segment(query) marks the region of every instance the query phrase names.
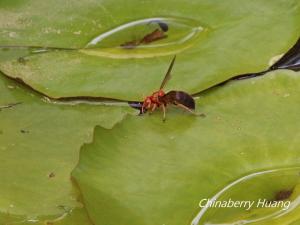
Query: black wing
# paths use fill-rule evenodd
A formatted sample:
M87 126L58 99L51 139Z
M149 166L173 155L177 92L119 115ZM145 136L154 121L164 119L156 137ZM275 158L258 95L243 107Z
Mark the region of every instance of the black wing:
M173 59L164 78L161 84L160 89L160 90L163 89L168 80L171 78L171 71L173 67L176 57L176 54L173 58Z

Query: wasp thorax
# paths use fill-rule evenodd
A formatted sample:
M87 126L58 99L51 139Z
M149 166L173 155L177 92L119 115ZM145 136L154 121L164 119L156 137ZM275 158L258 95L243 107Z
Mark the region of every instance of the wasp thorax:
M164 91L160 90L155 92L151 95L151 100L156 103L159 103L159 97L161 97L165 95Z

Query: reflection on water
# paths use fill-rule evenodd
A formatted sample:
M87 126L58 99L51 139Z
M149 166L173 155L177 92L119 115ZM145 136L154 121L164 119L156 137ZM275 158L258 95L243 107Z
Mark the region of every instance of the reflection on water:
M91 40L82 51L87 54L94 55L105 56L114 58L145 57L151 57L159 55L169 55L174 54L192 46L202 35L206 29L196 21L182 18L150 18L146 19L134 21L124 24L98 36Z

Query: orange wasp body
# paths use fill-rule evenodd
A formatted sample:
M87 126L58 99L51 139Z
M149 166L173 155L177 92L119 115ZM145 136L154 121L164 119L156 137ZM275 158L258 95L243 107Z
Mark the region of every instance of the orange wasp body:
M197 115L199 115L194 112L195 106L194 98L185 92L181 91L174 91L174 90L167 93L164 92L163 89L168 80L170 79L171 75L171 71L175 61L176 57L175 55L165 76L164 80L163 80L159 90L153 93L149 96L147 96L143 102L141 109L141 114L145 113L147 111L153 112L156 109L161 107L163 111L163 121L165 121L166 117L166 107L168 104L172 104L181 108L193 114Z

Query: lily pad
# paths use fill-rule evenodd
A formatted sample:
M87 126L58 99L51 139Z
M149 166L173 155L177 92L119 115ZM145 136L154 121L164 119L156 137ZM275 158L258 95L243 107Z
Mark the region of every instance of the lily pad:
M24 225L33 225L31 224L40 225L93 225L88 217L86 212L84 208L82 207L79 207L71 209L66 208L59 213L61 214L53 215L34 216L22 215L15 215L11 214L8 212L4 213L0 213L0 223L6 225L11 225L15 224Z
M130 116L112 129L96 127L93 143L84 145L80 153L80 161L72 174L78 184L83 196L84 203L91 219L95 225L105 224L109 225L120 224L171 224L175 225L190 224L200 210L199 205L200 199L212 197L231 182L252 173L277 168L298 166L300 157L299 148L300 141L299 134L299 104L300 73L288 71L276 71L262 77L248 80L232 82L221 88L211 91L197 99L197 111L205 113L206 118L198 117L185 113L178 109L169 109L166 122L162 123L160 111L149 116L138 117ZM272 192L281 179L279 175L276 180L269 179L269 187L262 190ZM251 186L246 186L243 191L238 192L243 197L251 196ZM291 220L281 220L281 224L290 224ZM219 217L219 223L226 222ZM283 182L288 179L283 177ZM261 190L257 189L255 194Z
M10 60L0 63L0 69L10 77L22 79L26 83L35 89L53 98L83 96L93 96L129 100L140 100L158 87L163 76L173 55L180 53L174 69L173 78L168 85L167 89L178 89L191 93L196 93L225 80L237 74L262 71L269 67L269 61L274 57L286 52L296 41L299 36L300 3L296 0L267 2L259 0L251 1L211 1L207 0L188 2L160 1L142 2L133 0L125 4L121 3L123 7L115 7L119 2L103 1L99 2L87 1L79 3L73 0L63 4L55 0L48 1L43 3L37 0L30 0L27 5L19 2L2 4L7 6L0 11L6 22L1 22L0 25L3 29L0 38L3 45L17 45L65 48L74 50L47 50L43 53L31 53L21 61L15 60ZM97 37L110 32L121 26L144 19L155 18L162 16L176 20L193 21L193 26L202 27L205 31L185 47L175 44L166 51L160 47L159 43L164 43L174 39L172 32L172 23L169 29L170 34L166 39L157 41L157 48L153 51L145 50L145 54L140 55L141 48L131 49L124 49L117 45L132 40L134 34L128 29L128 38L123 32L120 36L115 35L109 43L92 46L88 44ZM140 33L141 37L147 33Z
M257 172L238 179L225 187L210 199L204 199L199 202L201 209L198 214L193 220L191 224L193 225L202 224L256 224L289 224L300 219L299 215L300 207L299 208L300 173L299 175L300 167L284 168ZM251 189L246 195L245 193L245 189Z
M5 78L0 74L0 175L1 179L0 184L0 221L6 224L23 221L29 223L48 220L53 220L60 224L64 224L63 220L75 217L74 221L84 221L80 215L85 215L85 221L88 221L82 205L78 199L78 190L71 184L70 173L78 161L78 155L81 144L92 140L93 129L95 125L100 125L109 129L116 123L123 119L124 115L132 111L129 107L112 107L84 104L73 105L69 104L55 104L12 81ZM72 216L75 209L76 215Z

